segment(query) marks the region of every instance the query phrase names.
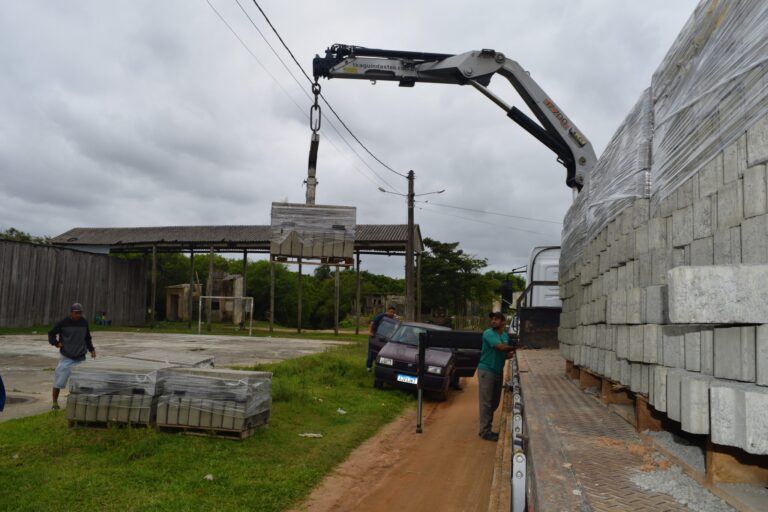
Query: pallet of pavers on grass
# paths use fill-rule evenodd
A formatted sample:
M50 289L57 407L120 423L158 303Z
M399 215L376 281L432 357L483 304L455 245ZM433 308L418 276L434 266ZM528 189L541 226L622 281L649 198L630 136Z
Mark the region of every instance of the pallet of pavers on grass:
M229 370L186 368L170 368L163 371L161 375L163 394L158 397L157 410L157 428L164 431L242 439L251 435L256 428L268 422L271 408L271 373Z
M158 372L171 366L167 363L145 361L116 357L106 357L91 361L87 361L74 369L70 379L70 393L67 400L66 416L71 426L80 425L95 427L105 427L109 425L151 425L154 421L158 392Z
M170 351L159 349L149 349L132 353L123 356L126 358L140 360L166 363L172 366L177 367L214 368L215 356L208 354L201 354L197 351L193 352L185 351Z

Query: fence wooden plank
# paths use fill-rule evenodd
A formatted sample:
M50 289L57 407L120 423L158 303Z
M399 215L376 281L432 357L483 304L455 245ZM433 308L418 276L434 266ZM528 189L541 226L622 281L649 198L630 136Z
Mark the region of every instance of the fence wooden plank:
M51 324L65 316L71 303L77 301L83 303L87 320L92 321L97 311L105 311L115 324L132 325L142 325L144 320L143 306L146 289L145 274L140 261L127 261L104 255L86 253L55 247L0 240L0 327L23 327Z

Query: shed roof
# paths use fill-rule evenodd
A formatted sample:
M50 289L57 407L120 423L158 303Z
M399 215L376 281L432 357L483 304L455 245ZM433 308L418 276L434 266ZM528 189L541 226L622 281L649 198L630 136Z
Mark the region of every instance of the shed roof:
M245 250L268 253L271 234L270 225L221 225L219 226L181 226L98 228L80 227L71 229L53 238L51 242L56 245L74 248L81 247L108 247L110 252L116 253L139 252L151 250L154 245L161 252L176 252L192 250L203 251L212 248L220 252L239 252ZM363 254L373 254L404 253L408 229L406 224L358 224L356 227L355 250ZM415 245L414 249L417 253L423 250L420 228L416 224Z

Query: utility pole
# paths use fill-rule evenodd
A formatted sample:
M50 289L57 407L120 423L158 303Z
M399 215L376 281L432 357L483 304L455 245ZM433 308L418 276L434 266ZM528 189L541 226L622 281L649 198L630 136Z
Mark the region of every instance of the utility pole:
M408 231L406 239L406 264L405 268L406 280L405 290L406 300L406 308L405 315L406 321L414 321L415 317L414 310L414 233L414 204L415 200L414 185L414 171L410 170L407 175L408 185L407 203L408 207L408 220L407 227Z
M415 236L414 209L415 197L433 194L440 194L446 191L444 189L420 194L415 194L414 189L414 183L415 175L413 170L410 170L407 175L408 185L408 194L403 194L387 190L382 187L377 188L383 193L387 193L407 198L408 216L405 257L405 276L406 280L405 293L406 304L405 311L405 317L406 321L414 321L417 317L416 311L415 288L415 273L414 268Z

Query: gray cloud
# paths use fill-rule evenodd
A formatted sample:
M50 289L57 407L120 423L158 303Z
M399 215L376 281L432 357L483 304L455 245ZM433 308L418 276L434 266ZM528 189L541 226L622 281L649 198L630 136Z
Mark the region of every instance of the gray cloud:
M245 51L203 0L154 2L40 1L5 3L0 7L0 171L0 228L15 227L38 234L54 235L76 226L269 223L269 204L275 200L302 201L309 143L308 99L283 69L232 0L211 0L282 87ZM262 1L264 7L307 70L314 54L337 42L395 49L452 52L491 47L519 61L590 138L599 154L635 100L697 2L652 0L647 2L519 0L476 2L335 2L333 9L322 3ZM446 188L445 194L430 197L431 202L546 219L562 219L572 198L564 183L565 171L548 151L506 118L504 113L470 88L421 84L410 90L391 84L334 80L322 82L323 92L359 136L392 167L417 172L417 193ZM493 268L505 269L524 264L531 246L558 242L560 226L442 208L426 203L415 211L424 235L446 241L460 241L467 252L487 258ZM405 200L376 191L379 181L332 131L326 110L320 153L318 203L357 205L359 223L406 222ZM365 262L370 269L400 275L403 263L396 258L370 258ZM405 190L405 182L366 158L372 168L396 189ZM521 108L513 90L497 77L491 86ZM269 31L249 1L240 0L264 32Z

